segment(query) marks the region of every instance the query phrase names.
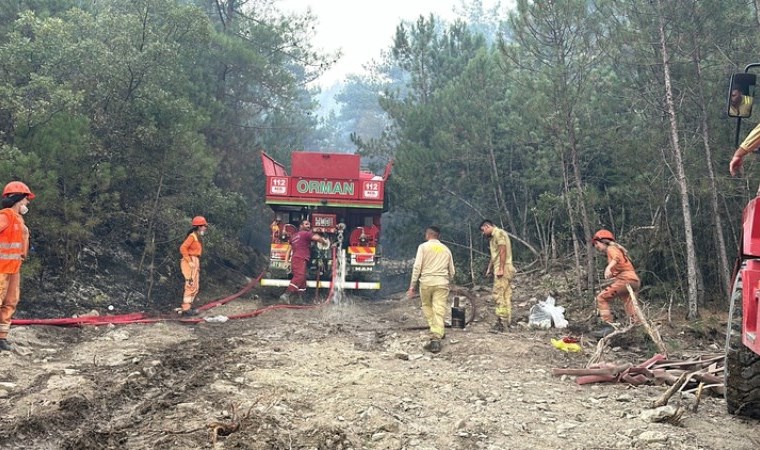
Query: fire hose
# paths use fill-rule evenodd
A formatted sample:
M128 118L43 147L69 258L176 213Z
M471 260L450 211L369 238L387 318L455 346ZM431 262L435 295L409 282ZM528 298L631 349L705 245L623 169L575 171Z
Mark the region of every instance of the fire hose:
M44 319L13 319L11 323L16 326L40 325L70 327L97 326L124 324L149 324L163 322L178 322L188 324L197 324L207 320L203 317L181 318L151 317L142 312L117 315L96 316ZM320 302L309 305L278 304L260 308L244 313L226 316L228 320L251 318L273 310L286 309L307 309L325 306L333 293L335 282L336 266L335 262L336 256L336 249L332 248L333 268L331 285L327 296ZM205 311L229 303L254 289L259 283L263 273L248 283L236 293L223 298L212 301L197 308L198 311Z

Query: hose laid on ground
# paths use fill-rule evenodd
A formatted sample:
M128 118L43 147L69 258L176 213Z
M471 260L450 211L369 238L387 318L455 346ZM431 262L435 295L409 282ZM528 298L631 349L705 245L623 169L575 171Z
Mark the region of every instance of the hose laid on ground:
M166 321L182 320L184 319L171 319L164 317L151 317L143 313L127 313L129 314L98 316L90 316L63 318L47 319L13 319L11 324L16 326L31 325L68 326L82 326L86 325L97 326L117 324L154 323ZM198 310L206 310L223 305L242 296L252 290L260 281L262 275L259 276L247 284L238 292L229 296L213 301L199 307Z
M336 266L335 262L336 256L336 249L333 247L332 252L333 265L332 272L332 280L328 294L323 301L308 305L277 304L261 308L248 312L234 315L226 316L229 320L251 318L273 310L286 309L309 309L321 307L326 305L331 297L334 289L335 283ZM180 322L185 323L199 323L205 321L205 318L189 318L187 319L179 319Z
M190 324L194 324L206 321L204 317L182 318L151 317L143 313L130 313L120 315L92 316L46 319L13 319L11 324L17 326L40 325L70 327L114 325L119 324L149 324L163 322L178 322ZM327 304L334 290L336 267L335 261L337 249L333 248L332 254L333 262L332 281L328 294L323 301L310 305L301 305L279 304L257 309L253 311L234 315L226 316L230 320L255 317L269 311L281 309L307 309L321 307ZM249 292L260 283L263 273L262 273L236 293L226 297L212 301L197 308L200 311L205 311L228 303Z

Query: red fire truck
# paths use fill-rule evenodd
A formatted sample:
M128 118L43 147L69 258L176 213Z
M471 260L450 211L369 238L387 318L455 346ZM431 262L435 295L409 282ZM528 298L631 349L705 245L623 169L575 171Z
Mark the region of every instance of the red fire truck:
M742 224L742 233L739 243L730 299L726 346L725 377L726 400L729 413L760 419L760 339L757 334L760 318L760 197L754 197L744 209ZM745 73L733 74L729 91L728 115L737 118L736 145L738 147L739 133L742 118L750 117L755 96L756 74L748 73L750 69L760 67L759 63L746 66Z
M337 260L343 261L342 289L380 289L379 275L381 215L385 208L385 185L391 173L392 163L388 163L382 176L361 169L359 155L339 153L293 152L291 156L291 173L287 174L287 168L262 151L262 163L266 181L266 202L273 210L273 221L270 228L271 235L269 271L261 281L262 286L275 286L286 287L289 283L290 261L290 238L296 232L301 221L310 220L312 231L326 236L331 243L335 243L339 251ZM330 288L333 270L332 245L316 245L312 248L307 287Z

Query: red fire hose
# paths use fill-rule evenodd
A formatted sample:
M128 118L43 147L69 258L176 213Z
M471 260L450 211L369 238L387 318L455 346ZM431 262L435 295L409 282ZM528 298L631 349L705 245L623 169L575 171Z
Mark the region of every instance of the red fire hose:
M192 324L206 321L204 317L184 318L150 317L143 313L129 313L120 315L93 316L46 319L13 319L11 324L16 326L31 325L40 325L72 327L91 326L100 326L112 324L146 324L171 321ZM327 296L320 302L310 305L299 305L279 304L261 308L245 313L227 316L229 320L255 317L269 311L281 309L305 309L321 307L325 305L333 292L336 268L335 263L336 251L333 247L332 257L333 261L333 269L331 286ZM238 292L223 298L212 301L197 308L200 311L205 311L228 303L249 292L258 285L263 274L260 274L257 278L248 283Z

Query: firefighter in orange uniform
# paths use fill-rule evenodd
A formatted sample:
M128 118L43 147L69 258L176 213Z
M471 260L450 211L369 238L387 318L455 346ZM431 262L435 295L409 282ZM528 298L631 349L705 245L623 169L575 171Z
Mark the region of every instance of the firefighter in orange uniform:
M12 350L12 346L7 342L7 336L10 330L11 320L20 298L20 269L23 261L27 256L29 245L29 233L22 216L28 212L28 204L35 196L30 190L27 185L19 181L12 181L5 186L2 193L2 208L0 212L0 350L8 351Z
M596 296L599 318L608 325L615 320L611 310L610 301L616 298L622 298L626 313L632 322L638 322L632 300L626 286L629 283L635 293L640 289L640 281L630 260L627 250L616 242L613 233L605 229L601 229L594 234L592 241L594 246L599 252L607 254L607 264L604 270L604 279L614 279L612 283ZM597 334L604 335L613 330L607 326Z
M208 224L206 220L203 216L197 216L192 219L192 228L188 231L186 239L179 248L182 258L180 264L181 271L185 279L184 290L181 308L178 311L181 315L186 316L198 314L196 310L192 308L192 304L199 292L200 282L200 257L202 253L202 247L201 238L208 229Z

